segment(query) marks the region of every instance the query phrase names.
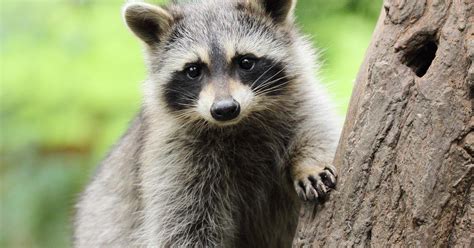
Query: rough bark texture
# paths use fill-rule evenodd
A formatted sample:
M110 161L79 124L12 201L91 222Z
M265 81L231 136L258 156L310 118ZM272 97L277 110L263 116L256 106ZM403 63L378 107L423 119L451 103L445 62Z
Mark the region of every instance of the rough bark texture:
M473 189L474 119L473 115L474 77L474 0L386 0L371 44L357 79L335 161L340 173L338 186L326 203L315 208L308 204L303 209L297 234L294 243L296 247L474 247L472 220L474 216L473 207Z

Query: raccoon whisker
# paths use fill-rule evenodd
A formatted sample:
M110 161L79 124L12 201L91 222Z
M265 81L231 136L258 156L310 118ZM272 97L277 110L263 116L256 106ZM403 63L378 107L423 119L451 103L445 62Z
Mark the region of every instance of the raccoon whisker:
M191 108L196 107L196 104L188 103L178 103L178 105L186 107L190 107ZM190 99L185 99L188 100Z
M283 83L285 84L281 84L277 86L275 86L271 88L269 88L263 91L259 92L259 96L260 95L270 94L278 91L282 89L287 83ZM284 100L283 98L282 100Z
M286 112L280 108L283 104L289 106L295 106L299 103L296 102L298 101L285 99L277 96L278 97L274 97L274 99L266 99L265 104L266 102L266 106L269 106L269 108L273 109L277 108L279 112ZM266 98L268 98L267 96Z
M177 93L183 95L187 97L187 100L191 100L195 101L197 100L195 96L190 95L189 92L187 92L171 89L166 89L165 92L172 92Z
M275 115L275 112L278 112L278 115L287 116L292 114L287 112L285 109L282 109L282 106L292 106L296 105L294 100L289 100L284 97L274 96L270 98L268 97L261 97L259 96L261 95L257 96L257 101L262 102L259 106L259 110L258 111L253 113L252 116L256 114L262 112L263 116L264 115L268 112L272 114L273 115Z
M178 120L184 123L179 127L181 128L189 124L190 123L192 123L195 118L193 114L194 114L194 111L192 110L186 109L178 112L174 117Z
M280 97L276 96L269 99L265 99L267 104L272 105L270 104L280 105L281 103L285 103L290 104L290 106L296 102L293 100L286 99L285 97Z
M280 80L289 78L292 76L290 75L284 75L280 77L275 79L274 77L271 81L265 82L267 83L260 85L263 86L258 89L262 90L269 85L270 85Z
M263 82L258 85L254 90L257 89L267 82L271 80L284 70L286 68L282 68L282 69L275 73ZM273 67L269 68L270 69Z
M255 91L258 92L259 92L263 90L268 89L266 87L274 83L284 79L287 78L288 78L288 76L285 76L278 78L271 81L266 82L264 85L262 83L262 87L261 87L257 90Z
M181 120L181 124L180 122L176 127L177 130L183 130L188 126L191 124L188 124L193 122L189 120Z
M259 91L264 90L265 90L264 88L276 82L285 78L289 78L293 76L291 74L287 74L278 79L274 79L276 75L277 76L281 72L287 68L285 66L284 68L277 72L271 77L266 81L255 88L254 91L258 93Z
M171 89L167 89L167 91L174 92L182 95L187 97L190 100L197 100L197 97L190 94L189 93L189 92L177 90Z
M256 91L255 90L255 95L260 95L267 94L267 93L275 91L288 84L289 81L286 81L280 84L276 85L275 85L271 87L267 88L262 87L260 90ZM284 80L288 78L287 76L284 76L277 79L271 81L266 84L266 86L270 85L279 81Z
M265 71L253 82L252 83L250 86L250 88L253 88L254 85L267 73L277 64L275 63L274 63Z
M178 117L177 120L179 121L178 128L179 129L181 129L186 126L193 121L189 118L191 117L183 116L182 117Z
M183 129L192 126L193 130L193 134L194 132L198 135L202 135L201 134L207 127L204 119L200 119L194 118L196 119L191 120L188 122L183 124L180 128Z
M274 74L269 78L253 89L254 91L258 91L260 89L264 87L268 84L268 82L274 79L278 74L282 72L285 68L283 68Z
M176 112L178 113L177 116L184 115L188 115L194 112L194 111L189 109L186 109L182 110ZM186 104L190 106L194 106L196 105Z

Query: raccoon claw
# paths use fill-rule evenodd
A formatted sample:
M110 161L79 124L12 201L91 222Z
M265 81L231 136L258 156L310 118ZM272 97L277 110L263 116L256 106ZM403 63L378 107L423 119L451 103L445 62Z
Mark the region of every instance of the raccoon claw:
M301 175L299 178L295 178L294 185L297 193L300 198L305 201L324 201L326 198L330 190L335 188L336 184L336 174L334 168L326 167L323 168L319 167L313 167L311 168L305 168L305 173L298 173Z

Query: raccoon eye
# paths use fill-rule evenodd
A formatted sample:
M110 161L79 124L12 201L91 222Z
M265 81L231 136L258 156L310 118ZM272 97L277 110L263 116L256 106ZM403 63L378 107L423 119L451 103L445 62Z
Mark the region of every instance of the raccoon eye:
M241 69L249 71L253 69L256 63L257 59L252 57L246 56L244 57L242 57L239 61L239 66Z
M188 78L193 80L199 78L201 76L202 72L202 68L198 65L190 65L192 66L188 66L185 70L185 72Z

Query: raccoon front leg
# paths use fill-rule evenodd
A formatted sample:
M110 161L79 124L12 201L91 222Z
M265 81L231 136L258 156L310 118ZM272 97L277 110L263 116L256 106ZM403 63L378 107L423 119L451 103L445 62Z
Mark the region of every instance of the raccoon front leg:
M333 153L328 151L321 146L303 145L299 144L293 152L293 158L291 159L290 172L291 176L296 192L301 199L305 201L319 201L324 200L329 191L335 188L336 184L337 174L336 168L332 164ZM303 144L307 144L308 140L302 142Z

